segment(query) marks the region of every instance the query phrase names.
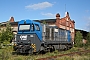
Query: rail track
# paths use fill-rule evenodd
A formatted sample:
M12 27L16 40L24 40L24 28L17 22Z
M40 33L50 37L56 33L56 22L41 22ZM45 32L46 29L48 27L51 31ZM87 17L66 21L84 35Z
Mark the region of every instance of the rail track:
M72 56L76 54L80 55L84 53L90 53L90 50L87 50L83 51L75 52L64 54L63 54L55 56L48 57L44 58L36 59L37 60L54 60L56 58L64 56Z

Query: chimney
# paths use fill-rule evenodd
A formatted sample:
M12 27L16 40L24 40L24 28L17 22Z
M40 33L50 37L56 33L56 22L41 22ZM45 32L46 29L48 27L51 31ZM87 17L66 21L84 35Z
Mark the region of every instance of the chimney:
M57 20L60 19L60 14L58 13L57 12L56 17Z
M69 17L69 12L65 12L65 17Z
M58 12L56 15L56 24L55 22L56 26L60 27L58 26L59 24L60 18L60 14Z
M10 17L10 21L9 19L10 22L14 22L14 17Z

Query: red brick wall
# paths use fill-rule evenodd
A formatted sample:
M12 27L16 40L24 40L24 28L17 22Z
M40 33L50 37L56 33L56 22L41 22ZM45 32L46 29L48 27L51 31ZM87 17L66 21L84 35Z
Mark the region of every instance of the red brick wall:
M66 16L64 18L60 18L60 15L58 14L56 14L56 24L55 22L56 26L58 26L60 28L67 29L65 30L70 30L71 31L72 41L74 41L75 31L75 22L74 21L70 19L69 14L70 13L66 12Z

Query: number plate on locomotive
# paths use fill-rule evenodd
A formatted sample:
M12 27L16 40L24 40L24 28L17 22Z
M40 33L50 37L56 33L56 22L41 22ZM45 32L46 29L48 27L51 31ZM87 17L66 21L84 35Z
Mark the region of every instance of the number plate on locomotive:
M20 38L22 40L27 40L27 35L21 35Z

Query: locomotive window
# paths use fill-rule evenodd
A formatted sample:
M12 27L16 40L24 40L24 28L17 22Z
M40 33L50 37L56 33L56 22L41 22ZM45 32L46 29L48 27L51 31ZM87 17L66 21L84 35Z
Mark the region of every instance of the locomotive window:
M20 25L19 28L19 30L30 30L30 25Z
M35 24L35 29L39 31L40 31L40 28L38 24Z

